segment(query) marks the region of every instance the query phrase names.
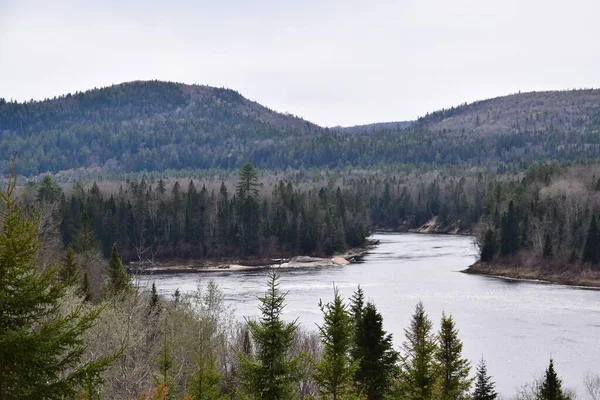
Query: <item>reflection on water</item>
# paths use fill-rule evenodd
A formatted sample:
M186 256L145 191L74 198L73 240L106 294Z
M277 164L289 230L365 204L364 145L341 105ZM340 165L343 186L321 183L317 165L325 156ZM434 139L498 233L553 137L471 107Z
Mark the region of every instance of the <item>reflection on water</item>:
M281 289L288 292L284 317L289 320L297 318L306 328L311 329L321 322L321 315L317 305L320 298L326 301L332 298L334 284L347 299L359 284L364 288L367 297L375 303L384 316L385 328L394 335L395 343L399 346L403 339L403 329L408 325L416 302L422 300L437 330L442 311L452 314L456 320L464 346L464 353L475 363L483 355L488 362L489 372L496 378L498 390L505 395L512 395L520 384L533 379L544 370L550 357L554 358L558 370L567 386L581 388L584 374L588 371L600 372L600 291L463 274L459 272L475 260L476 249L471 238L455 236L404 234L379 234L374 237L380 240L380 245L364 258L362 263L319 269L286 270L282 272ZM210 279L215 280L224 291L226 301L234 306L239 318L258 316L256 297L263 294L268 271L253 271L244 273L222 272L207 274L187 274L144 277L144 285L154 280L160 293L170 296L178 287L182 293L195 290L199 279L206 282Z

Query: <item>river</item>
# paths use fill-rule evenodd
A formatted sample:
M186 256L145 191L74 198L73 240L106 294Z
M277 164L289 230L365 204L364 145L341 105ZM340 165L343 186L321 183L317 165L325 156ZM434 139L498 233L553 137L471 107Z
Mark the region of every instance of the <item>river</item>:
M564 386L581 390L586 372L600 373L600 291L540 283L509 280L459 273L476 259L476 250L472 238L459 236L406 234L377 234L373 236L381 243L363 258L363 262L344 266L315 269L283 270L281 276L281 289L288 292L284 317L289 320L297 318L304 327L311 329L322 320L318 305L319 298L328 301L332 298L334 282L344 297L349 298L358 284L363 287L366 297L376 304L384 319L384 328L393 335L398 348L404 338L404 330L408 325L416 303L422 301L437 331L442 311L453 315L464 344L464 353L474 366L482 356L486 359L489 373L494 377L499 393L506 397L514 395L518 386L532 380L543 372L552 356ZM227 302L233 305L238 318L258 316L256 296L264 294L268 271L144 276L143 285L154 280L160 293L168 296L178 288L183 293L195 290L199 279L205 282L212 278L222 288Z

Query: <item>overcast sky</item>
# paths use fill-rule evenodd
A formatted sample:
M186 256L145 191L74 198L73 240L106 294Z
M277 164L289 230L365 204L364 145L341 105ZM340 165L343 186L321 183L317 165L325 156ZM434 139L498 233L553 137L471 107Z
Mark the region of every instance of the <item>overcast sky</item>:
M430 111L458 104L520 91L600 87L600 0L405 0L391 1L269 0L155 1L146 0L116 1L53 1L0 0L0 97L19 100L38 99L133 80L157 79L233 88L249 98L276 110L289 112L322 125L351 125L376 122L414 119Z

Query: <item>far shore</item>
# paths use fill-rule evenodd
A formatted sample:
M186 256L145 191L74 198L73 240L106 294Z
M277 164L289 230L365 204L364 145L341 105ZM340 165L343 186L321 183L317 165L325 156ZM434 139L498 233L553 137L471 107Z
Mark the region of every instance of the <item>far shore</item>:
M493 264L478 261L461 272L469 274L481 275L514 280L533 281L543 283L564 285L585 288L589 288L600 289L600 271L595 271L588 268L571 268L563 271L555 270L547 270L540 266L534 267L522 267Z
M347 265L359 261L372 248L378 244L378 241L371 240L365 247L351 249L343 253L334 255L327 257L297 256L288 258L279 258L223 260L176 260L165 262L157 262L149 266L139 268L133 261L128 267L131 273L142 275L153 274L207 273L222 272L237 272L259 270L274 268L281 269L306 268L320 268Z

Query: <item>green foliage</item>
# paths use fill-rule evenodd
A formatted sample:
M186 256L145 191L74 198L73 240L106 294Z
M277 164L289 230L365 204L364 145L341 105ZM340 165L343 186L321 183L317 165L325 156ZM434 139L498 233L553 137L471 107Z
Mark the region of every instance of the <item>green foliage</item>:
M359 393L370 400L377 400L382 399L391 393L393 380L396 375L396 363L398 359L398 354L393 348L392 335L383 330L383 319L373 303L368 302L363 308L359 309L363 301L362 291L360 287L354 295L352 309L356 329L355 336L355 343L351 353L353 361L359 364L355 374L355 381Z
M598 101L598 91L557 92L552 94L536 93L509 96L435 112L411 124L383 124L345 129L325 129L298 118L280 114L248 100L233 90L156 81L134 82L72 94L49 100L22 103L4 102L0 104L0 125L4 132L0 139L0 150L4 155L17 151L26 162L23 172L28 175L102 165L108 170L137 171L159 171L183 169L239 168L249 161L259 168L300 168L373 167L402 161L413 166L432 165L453 165L501 163L505 165L530 165L540 160L568 160L598 157L597 135L598 121L593 110ZM0 163L0 171L9 169L7 163Z
M155 283L153 282L152 284L150 296L149 309L150 313L159 313L160 311L160 300L156 287Z
M238 176L237 192L238 198L242 201L251 196L254 200L258 195L258 189L259 187L258 174L257 172L251 163L246 163L240 170Z
M518 221L515 210L514 202L511 200L508 207L508 211L502 217L500 235L500 251L502 255L507 255L515 253L519 248L519 240Z
M350 357L350 351L352 344L353 321L348 312L336 287L334 291L334 301L325 305L319 304L324 317L324 323L319 328L321 339L324 346L324 352L321 361L316 365L314 378L318 385L321 397L325 399L347 399L354 394L353 382L355 374L359 366L359 361L353 361Z
M77 264L75 259L75 255L73 250L70 246L66 251L64 262L62 263L58 272L58 281L65 282L70 284L78 282L79 272L79 268Z
M434 398L435 383L437 382L439 374L439 366L436 361L436 353L439 355L435 337L432 332L432 323L425 312L423 304L419 302L412 317L410 327L405 330L405 341L402 346L403 353L401 360L400 389L405 399L418 400L429 400Z
M216 368L214 356L205 354L197 362L196 369L191 378L189 392L193 399L194 400L215 400L226 399L227 397L222 394L220 386L221 377Z
M91 302L93 298L92 290L91 287L88 274L86 270L84 273L79 292L80 296L84 299L85 302Z
M442 400L448 400L467 399L473 379L469 379L470 365L469 361L463 358L462 353L463 345L460 339L452 316L447 316L443 315L442 317L440 330L437 336L438 347L435 354L435 359L439 367L439 390L438 398Z
M106 284L105 285L105 292L107 295L114 296L125 294L132 291L133 289L130 276L127 274L120 257L116 244L113 244L112 254L108 264Z
M481 246L480 253L480 260L484 262L490 262L496 253L497 249L496 241L495 236L493 230L489 229L485 233L483 245Z
M172 183L169 195L165 195L143 179L123 185L116 193L102 190L96 184L89 190L74 190L70 198L61 200L59 207L60 229L65 245L73 246L78 253L93 251L99 247L107 258L111 256L113 243L117 243L123 261L168 260L175 258L217 258L223 256L289 257L300 254L326 255L346 250L347 246L363 246L369 234L369 218L362 196L349 189L324 189L330 200L324 202L311 190L300 191L290 184L280 181L261 203L253 196L245 196L245 200L229 195L225 183L221 184L218 194L206 184L191 180L185 191L178 182ZM332 229L328 228L329 222L335 222Z
M6 191L0 194L3 210L0 215L0 400L55 399L73 398L79 389L91 382L98 383L102 372L110 362L109 358L86 362L82 359L85 349L82 335L95 323L101 309L85 312L78 306L68 315L61 315L59 308L67 287L65 283L57 283L57 269L51 267L39 272L36 261L38 254L38 220L34 214L26 215L14 194L16 179L10 178Z
M243 354L239 355L242 371L243 385L249 397L254 399L273 400L279 400L290 399L294 397L294 384L299 381L298 371L299 363L299 358L291 358L290 353L290 348L293 342L297 326L297 322L285 323L281 318L281 313L285 305L285 294L280 293L277 273L272 271L269 278L268 289L264 297L259 298L260 303L259 308L262 315L259 321L248 321L249 330L256 345L256 353L254 358L249 358Z
M482 358L479 363L477 367L477 371L475 381L475 388L472 396L472 400L495 400L498 396L495 390L495 384L492 379L488 374L485 360Z
M596 217L592 216L589 227L587 233L585 243L582 254L582 262L588 262L592 264L598 264L600 261L600 231L597 224Z
M81 214L79 220L79 225L75 233L73 246L75 251L78 253L82 253L88 251L93 250L97 248L97 242L92 223L92 221L88 213L84 210Z
M167 334L166 323L161 330L161 334L162 342L160 356L158 360L158 365L160 373L156 376L154 380L157 385L164 385L167 387L171 387L173 384L173 380L172 376L171 371L173 367L173 361L171 357L171 346L169 342L168 333ZM166 397L169 398L167 393Z
M546 233L544 237L544 243L542 252L543 258L549 259L553 257L554 253L552 243L552 239L550 235L551 234Z
M562 383L554 369L554 363L551 358L548 368L546 370L544 378L541 384L540 391L540 400L568 400L568 396L563 393L562 387Z
M50 175L46 175L42 180L39 185L37 191L37 201L45 203L53 203L59 200L62 193L61 189L54 178Z

